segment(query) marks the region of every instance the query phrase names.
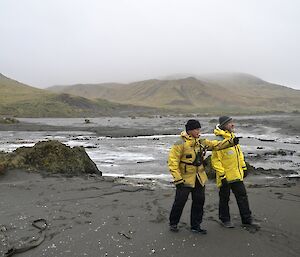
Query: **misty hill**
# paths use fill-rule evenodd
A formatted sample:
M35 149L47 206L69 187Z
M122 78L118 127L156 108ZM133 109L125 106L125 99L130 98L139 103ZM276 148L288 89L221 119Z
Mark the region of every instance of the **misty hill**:
M70 86L59 86L47 88L55 92L61 92L93 99L102 98L117 103L138 105L142 106L166 108L171 110L194 111L201 113L223 113L227 112L234 113L254 113L267 112L290 111L300 110L300 91L283 86L270 83L249 74L233 73L231 74L215 74L198 77L190 77L171 80L159 80L155 79L136 82L128 84L106 83L102 84L81 84Z
M93 100L78 96L71 95L63 93L61 94L51 92L47 90L38 89L21 83L6 77L0 73L0 115L6 116L29 117L82 117L89 116L112 115L126 113L130 113L137 108L130 105L124 105L110 102L106 100L100 99ZM146 112L152 109L149 108L141 108L135 111L142 111Z

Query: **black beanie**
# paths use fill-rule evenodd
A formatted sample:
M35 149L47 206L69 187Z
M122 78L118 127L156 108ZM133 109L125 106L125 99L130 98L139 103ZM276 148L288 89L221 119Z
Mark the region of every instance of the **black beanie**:
M185 126L186 130L187 131L199 128L201 128L200 122L196 120L192 119L190 120L188 120Z
M227 125L225 124L232 120L232 118L227 116L222 116L220 117L219 118L219 126L222 130L224 126L225 125Z

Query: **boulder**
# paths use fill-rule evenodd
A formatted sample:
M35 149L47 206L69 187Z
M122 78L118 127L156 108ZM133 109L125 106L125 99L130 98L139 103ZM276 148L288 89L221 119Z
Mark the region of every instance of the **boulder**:
M2 164L0 162L0 175L4 174L6 169L6 167Z
M37 142L33 147L21 147L15 150L14 152L0 155L0 168L3 167L6 169L24 169L30 171L40 171L51 173L61 173L70 175L91 174L95 174L102 175L93 161L89 157L85 151L84 147L69 147L55 140L48 141Z
M204 161L204 163L205 171L208 177L208 179L212 180L216 178L216 173L214 169L212 168L211 161L211 155L209 155Z
M7 166L6 163L6 159L8 154L2 151L0 151L0 175L4 174L6 170Z

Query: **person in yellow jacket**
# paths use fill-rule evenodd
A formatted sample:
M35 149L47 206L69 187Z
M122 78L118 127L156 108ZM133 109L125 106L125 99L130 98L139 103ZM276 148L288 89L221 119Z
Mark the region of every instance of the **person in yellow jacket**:
M205 172L203 163L205 154L207 150L218 150L233 146L234 144L238 144L238 139L225 139L221 142L217 140L213 141L200 138L200 130L201 126L199 121L192 119L187 121L185 127L185 131L181 132L180 139L172 147L169 154L168 165L170 172L173 177L176 188L175 200L174 201L169 218L169 222L170 230L174 232L179 231L178 224L184 207L190 192L192 195L191 218L191 231L197 233L206 234L206 230L202 229L200 225L202 221L203 211L203 207L205 199L205 183L207 180L207 176Z
M253 223L246 190L243 181L244 177L244 173L247 169L243 154L239 144L234 146L220 151L212 151L211 163L213 168L216 172L216 182L219 189L219 218L224 226L224 227L233 229L234 225L231 221L229 210L230 190L234 193L238 206L242 222L245 225L250 225L257 226L259 224ZM216 135L218 140L231 139L235 139L234 131L235 127L232 118L227 116L221 116L219 119L219 123L214 130L214 134Z

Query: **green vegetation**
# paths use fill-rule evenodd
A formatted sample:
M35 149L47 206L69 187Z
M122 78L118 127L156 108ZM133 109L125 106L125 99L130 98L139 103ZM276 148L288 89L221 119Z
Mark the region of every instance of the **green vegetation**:
M253 76L245 74L224 74L199 78L191 77L173 80L149 80L126 84L108 83L104 84L64 86L57 86L44 90L31 87L10 79L0 74L0 115L5 116L30 117L74 117L117 116L137 116L141 115L193 113L204 115L239 114L251 114L293 112L300 112L300 91L282 86L269 83Z
M10 79L0 74L0 115L6 117L10 116L19 117L85 117L89 116L91 117L105 115L118 115L130 113L137 107L131 105L112 103L106 100L100 99L87 99L83 97L66 94L65 93L59 94L51 92L47 90L38 89L31 87ZM150 108L139 108L143 111L148 112L155 112Z
M79 85L50 88L50 90L63 92L75 95L80 95L91 99L104 98L110 101L118 103L161 108L178 112L193 112L215 114L227 113L240 114L275 112L283 111L288 112L300 110L300 91L282 86L269 83L253 76L246 74L219 74L198 78L190 77L181 79L171 80L149 80L126 84L113 84Z

